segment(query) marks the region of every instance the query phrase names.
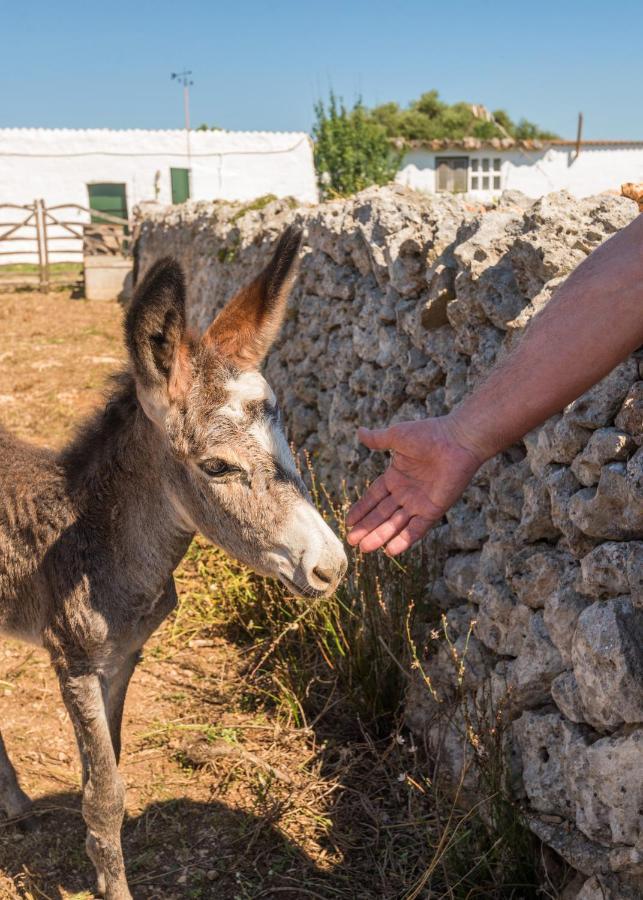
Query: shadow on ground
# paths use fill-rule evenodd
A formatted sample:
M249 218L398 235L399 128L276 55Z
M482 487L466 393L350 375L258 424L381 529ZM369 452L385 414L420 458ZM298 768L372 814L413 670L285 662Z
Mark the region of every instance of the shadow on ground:
M335 897L338 893L332 887L333 875L320 869L263 816L255 816L229 808L216 801L205 803L177 798L151 804L137 817L126 817L123 830L123 845L129 881L134 898L221 898L264 898ZM36 826L26 834L13 822L0 822L0 869L12 878L19 898L58 900L79 894L84 898L93 896L94 870L84 851L85 828L80 812L80 794L67 792L48 795L37 800ZM258 841L262 852L257 854Z

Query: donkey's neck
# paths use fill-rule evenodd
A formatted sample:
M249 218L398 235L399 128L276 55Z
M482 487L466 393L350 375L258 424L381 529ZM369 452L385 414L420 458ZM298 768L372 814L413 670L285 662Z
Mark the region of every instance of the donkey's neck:
M116 572L111 576L131 582L135 590L149 584L150 588L169 576L184 554L193 535L181 520L165 486L173 464L169 457L169 449L143 411L137 399L134 380L128 373L117 377L117 386L104 408L83 426L77 436L63 452L60 459L66 478L68 492L78 515L85 519L98 539L107 543Z

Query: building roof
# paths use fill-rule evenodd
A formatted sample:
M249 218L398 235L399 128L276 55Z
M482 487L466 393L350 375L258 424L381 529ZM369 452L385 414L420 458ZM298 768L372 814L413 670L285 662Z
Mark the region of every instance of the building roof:
M394 139L393 143L400 150L416 150L420 149L436 151L454 149L473 151L477 150L492 149L497 151L512 150L537 151L547 149L551 147L565 147L574 148L578 146L577 141L556 139L552 140L516 140L508 138L494 138L486 140L470 137L458 140L440 139L424 141L416 140ZM619 147L624 148L643 147L643 140L622 140L583 140L579 143L581 148L606 148Z
M83 128L26 126L6 127L0 127L0 135L22 133L35 134L56 133L79 135L104 135L108 134L117 135L185 135L185 128L168 129L116 128L97 127ZM293 136L301 136L305 132L277 131L262 131L254 130L236 131L215 128L204 130L198 129L191 129L191 134L209 134L216 133L228 135L250 135L255 136L280 134Z
M105 156L183 156L200 157L234 155L262 155L268 153L285 153L294 150L304 142L310 142L310 137L305 132L275 132L210 130L206 131L190 130L188 149L185 129L160 130L134 129L0 128L0 156L42 157Z

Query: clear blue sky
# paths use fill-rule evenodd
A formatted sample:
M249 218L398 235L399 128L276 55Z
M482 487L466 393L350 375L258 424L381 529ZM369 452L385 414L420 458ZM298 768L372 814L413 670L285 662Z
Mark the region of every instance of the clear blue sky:
M193 69L192 125L206 121L229 129L310 130L313 102L331 88L351 102L360 94L368 105L393 100L403 103L434 87L446 101L465 100L507 110L514 118L525 116L565 137L574 137L578 110L585 112L586 137L643 139L643 53L643 4L640 0L511 2L407 0L316 0L235 0L203 2L56 0L0 1L0 126L163 128L182 127L181 91L170 79L170 72L185 67Z

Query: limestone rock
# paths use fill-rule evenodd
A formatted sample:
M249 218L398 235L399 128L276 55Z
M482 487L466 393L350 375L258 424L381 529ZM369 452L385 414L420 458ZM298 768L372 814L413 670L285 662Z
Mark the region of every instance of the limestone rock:
M615 422L616 427L621 430L630 434L639 445L643 439L643 381L637 381L630 389L616 417Z
M490 482L490 501L506 515L518 520L522 517L523 497L523 488L529 474L529 465L525 459L512 465L504 467Z
M643 612L634 608L629 596L610 601L593 603L579 615L572 645L572 663L587 721L599 730L612 730L625 723L643 723Z
M566 411L566 417L572 422L582 427L593 429L601 428L609 424L619 410L629 391L631 385L638 377L638 368L634 358L630 358L618 366L595 386L591 388L579 398L569 405Z
M552 548L546 544L540 545L536 544L521 550L510 558L505 567L505 575L508 583L520 601L535 609L544 607L548 597L563 584L570 584L576 576L577 568L574 558L568 553Z
M640 768L643 757L643 729L639 728L629 735L606 737L594 742L582 752L582 764L570 769L571 787L576 799L576 825L589 838L603 842L639 846L643 836L641 810L643 802L643 781L640 777Z
M630 545L631 549L627 557L626 566L626 574L632 601L634 607L643 611L643 542L634 542Z
M578 425L567 416L563 416L554 426L550 444L551 462L570 464L579 453L592 438L592 432Z
M579 593L570 585L563 585L551 593L547 598L543 614L545 625L552 641L557 648L565 665L571 665L572 655L572 642L579 616L589 605L588 599Z
M584 754L588 741L585 730L568 722L558 713L527 711L512 725L522 759L522 777L526 793L532 808L540 813L557 814L573 821L576 814L575 799L569 791L569 770L574 767L575 758Z
M527 542L538 541L544 539L557 537L560 533L552 521L550 495L546 484L537 477L532 477L523 484L523 502L519 533L522 539Z
M523 709L542 704L548 699L552 681L562 670L564 666L560 653L552 642L545 626L542 612L537 612L530 619L526 635L517 658L511 663L507 681L514 704Z
M585 722L583 710L580 695L574 674L570 671L564 671L555 678L551 685L551 695L558 708L567 720L575 723L580 724Z
M593 875L585 881L581 888L576 894L574 900L640 900L641 892L637 886L624 884L612 876L604 874Z
M633 437L625 432L615 428L602 428L594 431L585 448L572 462L571 469L582 485L589 486L595 484L599 479L602 466L611 461L627 459L635 444Z
M519 654L528 630L529 622L533 613L529 608L517 601L504 582L488 583L479 581L474 583L469 594L469 599L478 605L476 635L486 647L502 655L515 656Z
M640 448L627 464L620 462L609 463L602 468L598 484L595 488L586 488L579 491L570 498L568 509L570 519L583 533L592 537L610 540L627 540L639 538L643 532L643 488L641 470L643 466L643 448Z
M581 577L578 589L583 593L593 597L615 597L621 594L627 594L636 587L637 581L636 569L643 570L643 542L607 542L600 544L581 560Z
M473 553L460 553L448 558L445 565L444 576L447 587L455 596L467 599L470 591L477 578L480 562L480 552Z

